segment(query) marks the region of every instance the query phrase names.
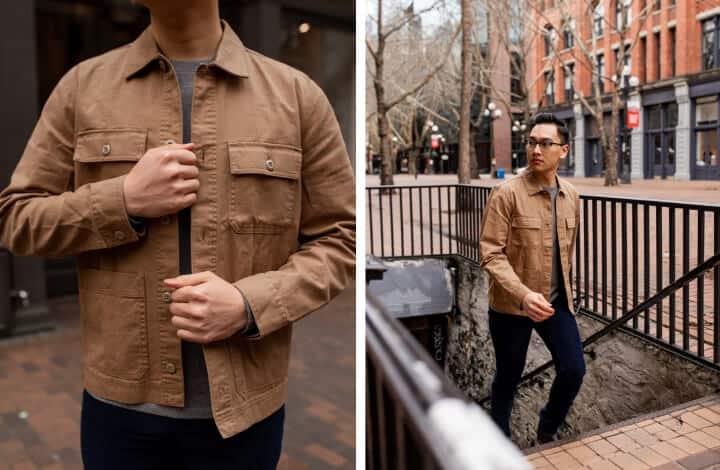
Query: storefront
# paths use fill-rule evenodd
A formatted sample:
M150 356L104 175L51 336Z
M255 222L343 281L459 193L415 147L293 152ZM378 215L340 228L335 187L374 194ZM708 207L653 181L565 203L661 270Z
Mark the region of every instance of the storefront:
M676 171L678 154L676 132L676 128L678 124L678 107L673 89L667 89L646 94L643 98L645 131L644 154L644 161L643 172L646 179L659 177L664 179L675 175Z
M718 143L720 139L720 82L715 82L699 84L691 87L690 92L692 107L692 133L691 164L690 166L692 179L720 179L720 159L718 152Z

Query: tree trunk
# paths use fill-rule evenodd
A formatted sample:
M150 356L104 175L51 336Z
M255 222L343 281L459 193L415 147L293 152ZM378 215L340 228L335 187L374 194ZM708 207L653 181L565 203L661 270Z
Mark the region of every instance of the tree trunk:
M460 108L459 154L458 167L458 182L461 184L470 184L471 175L470 170L470 119L472 68L471 32L472 20L472 8L469 0L461 0L462 36L462 53L461 57L462 65L461 93Z
M605 157L605 186L618 186L617 163L617 140L618 118L620 101L617 91L615 90L612 97L610 130L610 134L607 138L607 147Z
M378 0L378 16L377 20L378 36L378 44L377 51L375 55L375 66L376 76L374 81L374 85L376 96L378 123L378 135L380 143L381 162L380 179L381 185L394 185L393 176L394 159L391 154L390 143L388 136L388 111L386 107L384 91L384 54L385 40L382 29L382 0Z
M470 155L470 177L475 179L479 178L479 168L478 164L476 144L477 140L478 130L476 126L470 126L470 137L469 141Z
M408 173L411 175L417 176L418 170L417 166L419 150L414 146L408 151Z

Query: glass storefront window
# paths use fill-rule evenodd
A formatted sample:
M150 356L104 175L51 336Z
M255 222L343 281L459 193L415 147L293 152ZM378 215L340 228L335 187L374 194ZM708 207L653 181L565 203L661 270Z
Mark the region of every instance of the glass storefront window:
M715 124L718 120L718 100L717 96L711 96L709 97L698 98L696 101L696 125L698 126Z
M717 130L714 129L697 131L696 160L696 166L701 167L714 167L718 166L718 147Z
M671 103L667 105L666 112L665 128L673 128L677 126L678 120L678 108L677 103Z
M648 110L648 129L662 129L661 118L661 107L662 106L658 105L653 107Z

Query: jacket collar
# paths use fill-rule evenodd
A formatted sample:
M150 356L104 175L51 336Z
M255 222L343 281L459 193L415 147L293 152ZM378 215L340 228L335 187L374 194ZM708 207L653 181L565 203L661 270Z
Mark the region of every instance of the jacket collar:
M234 76L248 78L248 51L233 30L225 20L221 20L223 32L214 57L211 64ZM127 80L131 79L139 72L151 64L158 63L157 59L163 59L168 60L159 49L152 33L152 26L148 26L134 42L130 44L124 71L124 75Z
M528 170L523 173L522 177L529 196L545 191L532 170ZM567 183L556 175L555 177L556 179L559 194L567 195Z

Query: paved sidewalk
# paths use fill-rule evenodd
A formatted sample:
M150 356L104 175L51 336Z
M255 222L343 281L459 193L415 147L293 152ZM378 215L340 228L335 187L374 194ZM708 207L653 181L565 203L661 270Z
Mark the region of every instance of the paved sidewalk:
M80 335L77 299L73 296L53 300L50 305L58 320L56 331L0 341L0 470L78 470L82 468L79 450L79 423L81 390ZM354 288L349 288L330 304L295 324L283 452L279 468L288 470L353 469L355 459L355 315Z
M707 470L720 468L720 396L714 395L668 410L615 425L581 437L569 442L555 443L527 450L528 458L536 470L602 469L607 470Z

